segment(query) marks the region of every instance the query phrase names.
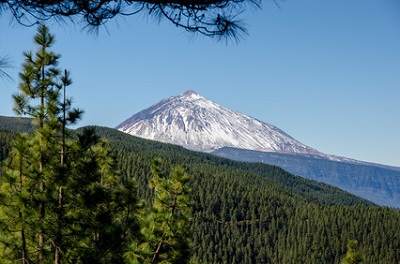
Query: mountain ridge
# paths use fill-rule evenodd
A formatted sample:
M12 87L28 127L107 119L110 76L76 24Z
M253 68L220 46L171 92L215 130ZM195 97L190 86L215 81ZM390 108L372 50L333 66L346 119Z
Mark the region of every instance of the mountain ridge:
M310 147L303 144L276 127L272 125L219 105L199 95L192 90L189 90L179 96L175 96L162 100L156 104L132 116L117 126L116 129L137 136L144 138L180 145L192 150L211 152L223 147L231 147L264 151L292 153L323 154Z
M325 158L310 155L263 152L248 150L228 148L222 148L213 152L212 154L238 161L253 162L260 162L277 166L295 175L299 175L309 179L325 183L339 188L369 200L380 205L400 208L400 192L398 191L400 187L400 168L387 166L383 165L363 162L357 163L330 160Z
M138 112L115 127L120 131L143 138L179 145L192 150L211 153L225 147L266 152L313 155L334 161L347 162L359 164L377 164L341 156L323 153L298 141L279 128L266 122L227 108L203 97L191 89L180 95L164 99L146 109Z
M219 105L190 90L178 96L175 96L162 100L154 105L135 114L116 127L120 131L139 137L162 142L179 145L191 150L206 152L232 159L243 161L262 162L277 166L297 175L330 184L374 202L383 205L400 208L400 168L367 162L323 153L298 141L278 128L269 124ZM264 160L258 156L270 156L274 154L282 154Z

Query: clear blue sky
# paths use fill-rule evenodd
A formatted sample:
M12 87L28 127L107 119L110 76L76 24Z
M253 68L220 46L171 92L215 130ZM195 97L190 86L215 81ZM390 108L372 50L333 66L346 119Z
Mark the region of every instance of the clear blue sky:
M68 22L63 26L53 23L48 24L58 40L53 50L62 55L60 67L71 70L74 83L69 90L77 105L85 109L86 113L80 125L93 124L114 127L135 113L165 98L182 93L190 89L217 103L277 126L296 139L322 152L368 161L390 165L400 166L400 4L397 0L286 0L279 9L270 1L265 1L262 10L249 10L241 15L248 26L249 35L238 44L220 42L201 36L195 36L171 25L165 20L159 24L151 19L141 16L109 21L106 31L103 27L97 36L89 35L78 24L74 25ZM36 28L26 28L10 23L10 17L1 17L0 22L0 55L8 54L13 60L15 68L9 70L15 81L0 81L0 115L13 115L11 95L15 91L19 80L17 74L23 61L22 52L34 49L32 41Z

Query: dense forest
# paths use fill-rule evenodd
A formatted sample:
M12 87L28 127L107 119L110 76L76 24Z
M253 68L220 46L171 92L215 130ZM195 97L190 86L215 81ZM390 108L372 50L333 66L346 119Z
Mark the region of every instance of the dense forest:
M14 117L0 116L0 121L1 119L0 126L0 130L4 131L8 131L21 132L21 131L28 132L33 132L32 118Z
M348 240L359 240L359 249L367 263L398 263L400 259L400 233L397 227L400 219L399 211L377 206L336 188L292 175L277 167L258 163L248 163L236 162L206 154L187 150L176 146L139 139L108 128L97 128L97 132L108 139L114 151L121 171L125 177L134 177L139 186L146 186L149 176L150 161L156 157L161 157L165 162L164 170L168 170L171 164L182 164L192 177L192 186L194 202L192 232L193 254L192 259L194 263L338 263L345 253ZM138 196L148 200L151 196L148 188L138 187Z
M358 240L358 249L364 259L364 263L398 263L400 259L400 232L398 225L400 218L400 211L378 206L333 187L292 175L277 167L258 163L249 163L237 162L198 152L193 152L180 147L146 140L130 136L110 128L96 127L95 132L108 140L122 177L136 181L135 195L146 201L151 201L154 197L154 189L148 188L152 173L151 169L154 158L161 158L160 174L169 174L173 166L180 164L190 177L191 198L194 202L190 230L191 238L191 263L339 263L346 253L346 245L349 240ZM17 133L8 131L0 132L1 159L8 155L10 143ZM75 133L80 134L84 129L78 129Z
M278 167L259 163L238 162L203 153L190 151L177 146L140 139L110 128L100 127L86 127L75 130L67 129L81 118L83 111L72 106L72 100L65 95L72 82L69 71L58 68L60 56L49 50L55 41L46 25L40 25L34 40L36 51L24 53L25 60L20 75L19 92L13 94L14 110L19 116L27 116L31 118L0 117L0 257L2 263L89 263L93 264L124 263L337 263L356 263L350 259L362 260L366 263L400 263L400 211L379 206L334 187L292 175Z

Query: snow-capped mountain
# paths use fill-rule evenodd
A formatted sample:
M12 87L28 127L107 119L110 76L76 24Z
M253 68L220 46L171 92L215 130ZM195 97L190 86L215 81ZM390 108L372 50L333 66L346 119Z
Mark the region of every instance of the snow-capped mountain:
M134 115L116 127L118 129L129 134L144 138L183 146L188 149L209 152L225 147L230 147L268 152L291 153L318 155L324 155L314 149L303 144L288 135L277 127L219 105L199 95L193 91L189 90L181 95L172 97L164 100Z
M119 125L117 129L135 136L158 141L180 145L188 149L209 152L227 158L244 161L262 162L278 166L294 174L333 185L370 200L378 204L400 208L400 168L365 162L338 156L325 154L301 143L273 125L266 123L219 105L191 91L187 91L183 94L166 99L134 115Z

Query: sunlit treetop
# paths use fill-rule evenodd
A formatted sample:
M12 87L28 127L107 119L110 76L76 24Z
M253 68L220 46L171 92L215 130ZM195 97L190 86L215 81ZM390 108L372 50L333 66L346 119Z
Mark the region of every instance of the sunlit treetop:
M152 16L158 19L164 18L178 27L183 28L190 32L198 33L220 39L233 39L238 40L243 34L247 34L246 28L238 17L244 11L251 6L259 8L262 0L146 0L142 1L132 0L74 0L70 1L64 0L0 0L0 15L9 11L18 23L28 26L43 22L52 19L61 20L68 18L74 21L84 22L86 27L95 28L104 24L108 21L119 16L130 16L140 14Z

